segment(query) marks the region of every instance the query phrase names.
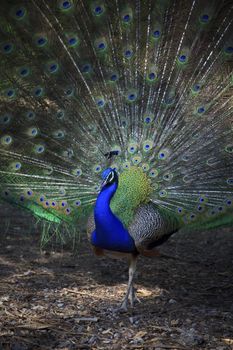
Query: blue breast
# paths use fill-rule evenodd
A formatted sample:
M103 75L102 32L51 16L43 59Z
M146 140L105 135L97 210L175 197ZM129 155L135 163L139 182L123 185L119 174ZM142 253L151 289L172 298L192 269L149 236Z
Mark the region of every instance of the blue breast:
M110 206L110 202L117 188L117 184L115 183L111 185L102 189L97 199L94 211L94 215L96 228L94 232L92 233L91 242L94 246L113 251L126 252L135 252L136 248L134 242L134 241L122 223L112 212Z

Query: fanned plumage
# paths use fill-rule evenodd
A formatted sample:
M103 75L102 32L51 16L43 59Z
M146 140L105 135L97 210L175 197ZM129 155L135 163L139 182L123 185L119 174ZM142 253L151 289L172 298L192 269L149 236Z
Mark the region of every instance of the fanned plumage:
M86 224L100 190L100 175L105 168L115 169L119 177L119 185L110 207L127 229L136 227L141 215L146 221L142 207L158 212L165 224L159 235L160 239L184 225L190 229L214 227L233 224L233 65L233 1L185 0L102 1L62 0L38 0L26 1L1 1L0 28L0 93L1 103L0 126L0 189L2 199L26 209L52 225L59 234L74 230L79 233L81 226ZM148 245L154 246L159 234L155 233ZM146 243L141 238L140 245Z

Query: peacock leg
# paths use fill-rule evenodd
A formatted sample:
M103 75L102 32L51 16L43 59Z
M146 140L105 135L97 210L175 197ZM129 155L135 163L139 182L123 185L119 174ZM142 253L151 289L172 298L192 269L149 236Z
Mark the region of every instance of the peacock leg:
M128 303L129 299L132 307L133 307L134 299L134 293L133 280L136 269L137 256L133 255L132 255L130 260L129 269L129 276L127 290L126 294L119 308L118 307L118 311L127 311Z
M138 302L139 303L141 302L139 298L136 295L136 287L135 289L133 285L132 284L129 295L129 299L131 307L134 307L134 303Z

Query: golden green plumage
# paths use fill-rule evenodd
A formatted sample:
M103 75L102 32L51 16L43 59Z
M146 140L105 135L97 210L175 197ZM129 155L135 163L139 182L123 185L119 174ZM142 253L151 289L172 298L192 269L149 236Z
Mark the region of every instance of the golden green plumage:
M133 218L134 213L135 209L141 205L146 203L149 201L152 190L151 184L151 180L141 168L133 166L128 170L123 171L119 176L119 181L118 188L111 202L111 208L116 215L120 218L127 228Z

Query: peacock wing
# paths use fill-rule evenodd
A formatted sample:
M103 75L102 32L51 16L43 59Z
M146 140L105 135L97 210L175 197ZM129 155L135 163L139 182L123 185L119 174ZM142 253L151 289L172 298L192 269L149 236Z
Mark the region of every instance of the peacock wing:
M181 224L174 214L168 211L159 209L157 206L150 202L146 204L141 205L135 212L134 218L129 227L128 230L130 234L133 238L137 249L142 254L146 251L152 248L161 244L165 241L174 233L181 227Z

